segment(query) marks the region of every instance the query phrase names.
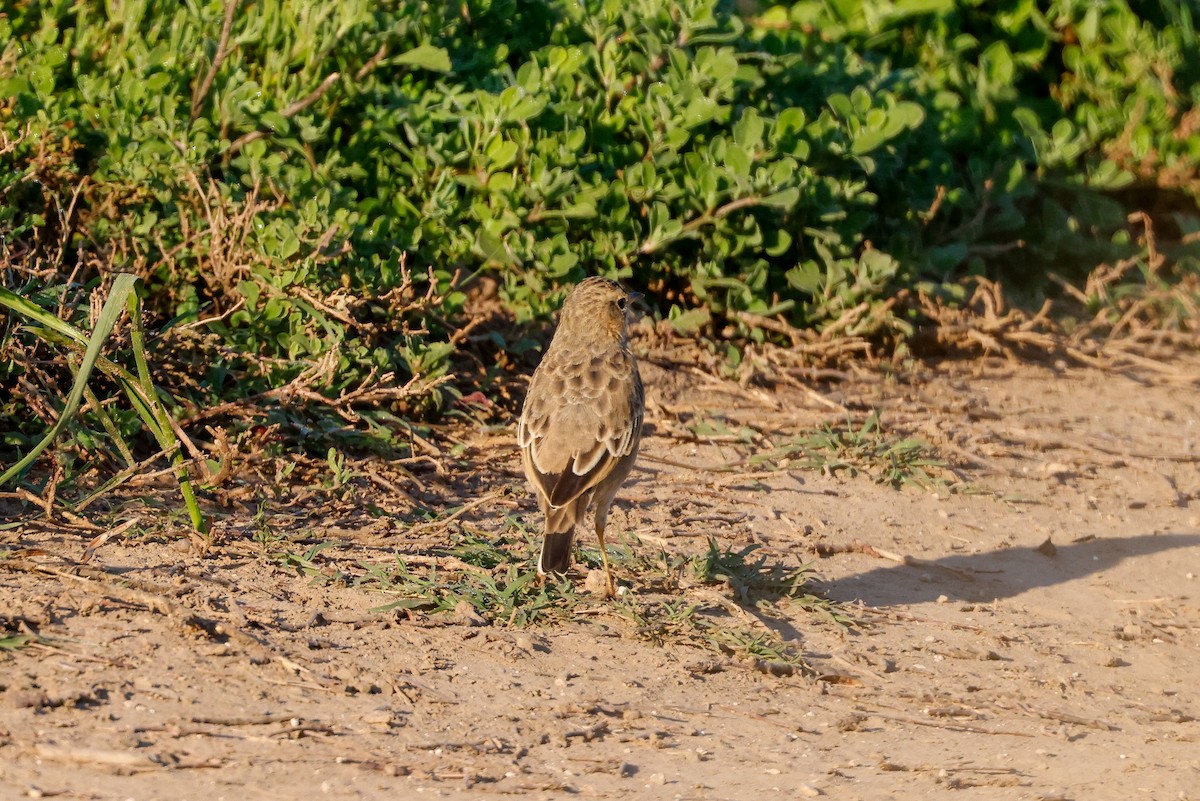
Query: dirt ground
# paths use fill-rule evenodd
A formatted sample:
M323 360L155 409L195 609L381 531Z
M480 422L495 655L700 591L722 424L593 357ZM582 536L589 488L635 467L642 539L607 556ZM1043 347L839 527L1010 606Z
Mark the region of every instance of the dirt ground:
M742 658L681 641L650 641L600 597L565 621L525 628L473 617L373 611L390 599L371 588L307 575L278 561L254 538L265 518L249 503L217 515L217 546L200 557L184 539L114 535L81 560L93 532L39 523L0 533L0 622L10 634L37 633L36 642L0 654L0 798L128 799L537 798L747 799L756 797L866 799L1199 799L1200 770L1200 394L1179 375L1200 377L1200 357L1179 356L1175 378L979 361L919 366L899 376L869 371L827 375L811 389L747 390L660 359L643 364L649 399L644 455L609 524L682 557L704 551L709 537L784 565L813 564L812 586L858 624L850 626L787 602L759 607L727 587L681 585L673 592L733 625L757 627L797 649L812 670L764 672ZM361 482L346 503L292 522L303 544L337 540L312 560L349 572L391 559L419 530L444 536L459 524L497 531L512 516L536 522L507 426L474 429L455 457L472 468L445 483L446 511L476 497L489 499L432 528L404 523L405 499L438 477ZM876 409L889 435L921 437L954 467L939 485L896 489L844 471L746 469L740 474L707 470ZM629 604L653 590L622 574Z

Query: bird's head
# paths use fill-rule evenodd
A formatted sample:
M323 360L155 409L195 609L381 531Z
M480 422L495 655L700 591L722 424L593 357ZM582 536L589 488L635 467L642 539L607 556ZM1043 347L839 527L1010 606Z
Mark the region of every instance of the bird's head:
M559 326L560 330L566 329L579 336L607 336L622 340L627 336L627 327L632 305L641 297L641 293L625 291L616 281L601 277L590 277L578 284L568 296L562 308Z

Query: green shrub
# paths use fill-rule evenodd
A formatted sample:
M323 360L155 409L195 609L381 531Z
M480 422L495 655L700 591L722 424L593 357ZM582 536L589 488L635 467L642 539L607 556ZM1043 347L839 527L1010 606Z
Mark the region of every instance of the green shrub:
M764 16L776 23L763 38L778 47L808 38L796 31L810 26L868 60L899 96L921 104L930 119L903 141L902 159L874 165L871 183L883 201L870 234L902 259L915 277L951 278L965 270L978 273L988 269L1003 279L1043 280L1048 268L1079 274L1100 262L1130 255L1125 217L1154 194L1162 200L1157 210L1196 217L1200 180L1200 62L1187 56L1200 46L1189 5L1171 2L1137 4L1141 17L1124 1L1061 0L997 4L978 0L934 0L930 2L889 4L804 2ZM1163 222L1178 234L1179 226L1165 213Z
M342 3L54 0L5 6L0 24L0 240L11 286L76 322L89 312L86 289L116 270L144 277L163 382L192 409L236 398L318 398L417 418L444 407L469 278L490 271L518 321L546 317L567 285L592 272L618 276L645 290L683 328L765 335L744 312L863 335L906 335L913 321L897 317L888 299L902 287L952 292L961 276L984 273L1037 290L1050 269L1076 278L1101 261L1133 257L1140 247L1126 217L1134 209L1151 213L1175 274L1195 273L1200 185L1200 70L1194 20L1188 4L1033 0L808 0L742 17L715 0L469 0L463 3ZM4 348L35 348L10 328ZM12 383L25 368L8 363L2 378ZM53 398L52 375L38 384Z

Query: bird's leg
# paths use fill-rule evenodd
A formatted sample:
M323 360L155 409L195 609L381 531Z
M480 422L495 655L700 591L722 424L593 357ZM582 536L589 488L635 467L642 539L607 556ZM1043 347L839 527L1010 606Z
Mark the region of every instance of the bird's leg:
M607 515L597 515L595 529L603 565L607 581L607 591L608 597L616 597L617 593L614 579L610 567L605 544L604 534Z

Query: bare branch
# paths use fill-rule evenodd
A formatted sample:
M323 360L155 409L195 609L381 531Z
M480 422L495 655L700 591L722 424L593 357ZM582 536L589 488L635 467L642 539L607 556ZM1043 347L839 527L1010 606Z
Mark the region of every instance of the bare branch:
M291 118L314 103L330 89L342 75L338 72L334 72L325 78L318 87L304 97L286 106L281 113L284 118ZM243 135L233 142L225 154L225 158L230 158L249 143L265 137L268 133L259 129Z
M383 44L373 56L355 73L354 78L356 82L361 81L386 57L388 52L387 45Z
M218 47L208 71L201 82L196 87L193 94L189 119L189 123L194 123L199 115L202 104L210 89L218 70L230 51L229 42L235 13L241 0L227 0L225 10L223 25L218 43Z

